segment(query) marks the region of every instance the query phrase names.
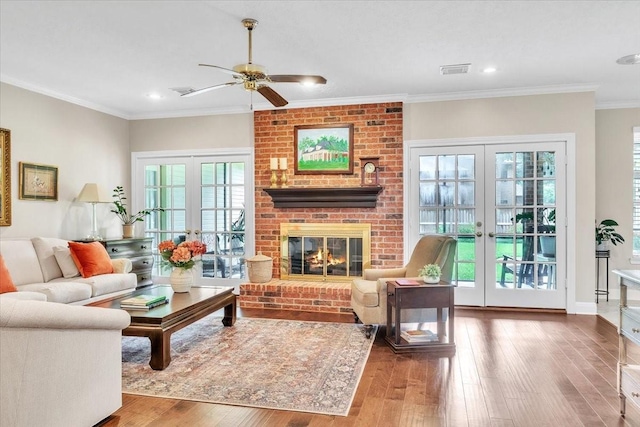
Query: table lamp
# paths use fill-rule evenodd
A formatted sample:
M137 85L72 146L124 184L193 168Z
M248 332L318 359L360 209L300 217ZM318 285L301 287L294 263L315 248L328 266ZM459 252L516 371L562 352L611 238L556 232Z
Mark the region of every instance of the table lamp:
M104 195L96 183L86 183L77 198L77 201L89 203L92 205L92 232L85 238L89 240L103 240L103 237L99 233L97 228L96 207L96 203L106 203L111 202Z

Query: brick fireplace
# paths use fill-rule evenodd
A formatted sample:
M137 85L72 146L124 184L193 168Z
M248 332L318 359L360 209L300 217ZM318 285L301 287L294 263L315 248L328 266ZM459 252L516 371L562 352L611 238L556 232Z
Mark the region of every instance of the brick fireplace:
M309 292L280 290L281 276L281 224L331 223L338 224L370 224L370 263L372 267L388 268L402 266L403 257L403 107L401 102L275 110L254 112L255 154L255 200L256 250L273 258L273 282L266 284L252 284L245 289L253 288L250 306L258 307L287 308L275 299L274 294L290 294L292 300ZM270 161L272 157L287 158L288 188L360 188L361 157L379 157L379 181L382 188L373 207L337 207L329 201L322 207L275 208L272 197L264 190L270 187ZM354 173L338 175L315 175L294 174L294 126L316 124L354 124ZM350 290L338 291L345 285L323 285L332 294L340 294L336 306L330 306L310 296L309 304L293 304L295 309L309 309L315 311L348 311ZM305 283L305 287L314 286L306 279L297 281ZM291 286L296 283L294 279L286 280ZM243 301L241 288L241 305Z

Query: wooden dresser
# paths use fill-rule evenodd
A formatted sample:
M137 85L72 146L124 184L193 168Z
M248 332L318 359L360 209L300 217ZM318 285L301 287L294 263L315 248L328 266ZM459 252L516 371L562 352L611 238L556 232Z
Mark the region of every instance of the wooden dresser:
M129 239L108 239L102 242L104 244L109 255L112 259L123 258L129 258L133 264L132 273L136 273L138 282L137 288L150 285L152 284L152 268L154 263L154 259L152 253L152 238L131 238Z

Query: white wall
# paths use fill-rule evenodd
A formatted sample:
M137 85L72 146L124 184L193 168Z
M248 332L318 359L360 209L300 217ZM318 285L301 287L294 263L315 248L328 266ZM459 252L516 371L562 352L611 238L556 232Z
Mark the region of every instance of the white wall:
M576 237L575 242L568 242L569 250L575 249L577 264L575 273L576 281L576 301L581 302L593 302L595 285L594 231L595 205L595 143L594 92L495 98L409 104L405 104L404 115L405 124L404 133L405 140L544 134L571 133L576 134L577 178L576 198L577 202Z
M90 204L73 202L86 182L96 182L102 187L109 198L116 185L128 186L130 180L129 125L125 120L40 94L2 83L0 87L0 127L11 130L11 176L12 226L0 227L0 238L37 236L56 237L71 239L85 237L91 229L91 213ZM18 200L19 171L18 162L39 163L58 167L58 201L42 201ZM121 232L118 220L109 210L109 204L98 205L99 230L107 237L119 237Z
M624 244L610 247L611 254L610 269L639 269L639 265L632 265L629 261L632 255L632 221L633 193L632 189L633 171L633 126L640 126L640 108L598 110L595 115L596 123L596 218L598 222L603 219L610 218L615 220L621 225L616 229L626 239ZM609 278L610 288L618 290L617 276L610 274ZM604 283L605 277L601 275L601 288ZM602 270L605 262L601 262Z

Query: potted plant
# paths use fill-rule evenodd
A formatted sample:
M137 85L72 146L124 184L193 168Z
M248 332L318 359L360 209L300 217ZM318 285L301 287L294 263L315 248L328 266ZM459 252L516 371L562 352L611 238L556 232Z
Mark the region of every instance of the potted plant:
M538 231L541 233L539 237L540 246L539 251L544 257L555 258L556 250L556 235L550 236L544 234L555 234L556 209L549 210L545 209L541 211L542 217L542 224L538 226Z
M614 246L620 243L624 243L624 238L620 234L615 231L615 227L619 225L615 220L611 219L604 219L597 225L595 231L597 250L608 250L608 243L611 242Z
M440 283L441 270L440 266L436 264L426 264L419 270L419 274L423 279L427 283Z
M126 199L124 190L122 186L118 186L113 190L113 194L115 209L110 210L120 218L123 226L123 238L130 238L134 236L134 224L139 221L143 221L144 217L155 211L164 211L164 208L158 208L146 209L132 215L128 213L125 201Z

